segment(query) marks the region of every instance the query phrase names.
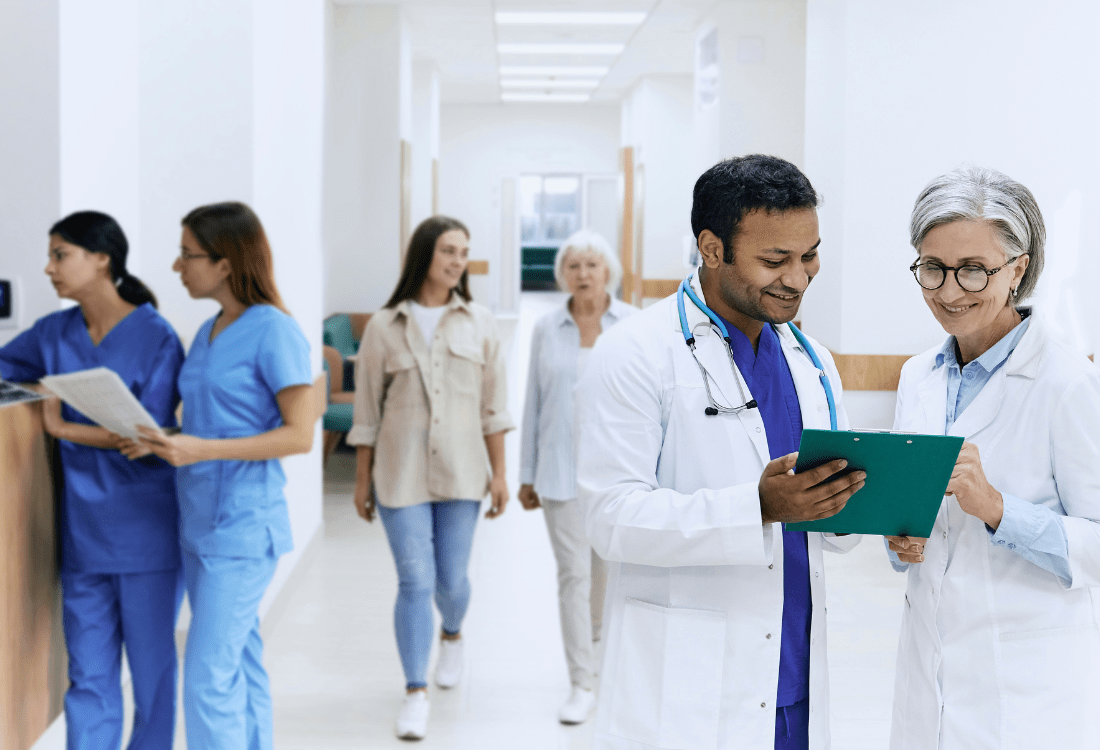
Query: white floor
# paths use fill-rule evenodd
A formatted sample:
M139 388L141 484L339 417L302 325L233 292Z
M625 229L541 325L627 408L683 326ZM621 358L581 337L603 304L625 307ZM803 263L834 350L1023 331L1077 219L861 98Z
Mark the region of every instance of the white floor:
M367 524L355 515L351 502L353 456L337 453L325 473L325 540L267 640L265 657L273 688L276 746L282 750L399 747L391 729L403 694L404 681L394 642L392 616L397 577L380 523ZM524 512L514 498L501 518L479 524L470 571L474 593L464 630L468 668L460 686L448 691L433 689L429 736L418 746L464 750L589 748L592 724L564 728L555 715L569 688L560 639L553 560L540 512ZM829 586L829 644L834 750L879 750L887 746L895 652L905 580L888 566L880 539L868 538L847 556L827 555ZM500 322L509 355L510 401L514 417L520 413L531 327L535 319L561 301L560 295L524 294L519 319ZM518 435L508 434L509 490L518 490ZM46 750L64 733L55 727L35 748Z

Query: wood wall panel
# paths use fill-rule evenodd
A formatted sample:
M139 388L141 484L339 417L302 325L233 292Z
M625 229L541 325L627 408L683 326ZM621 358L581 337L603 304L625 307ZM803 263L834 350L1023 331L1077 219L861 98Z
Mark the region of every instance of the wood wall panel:
M842 381L844 389L850 391L897 391L901 369L905 362L910 359L910 355L886 355L832 354Z
M38 404L21 404L0 409L0 747L4 750L27 750L60 712L66 681L67 666L61 627L60 591L57 562L58 552L55 528L55 498Z
M644 279L641 285L641 298L663 298L675 294L681 282L681 279Z
M621 149L620 167L623 181L621 229L620 236L620 261L623 269L622 292L622 300L633 303L636 281L634 271L634 211L634 154L633 147L628 146Z
M489 260L470 260L468 264L468 273L471 275L487 275L489 272Z

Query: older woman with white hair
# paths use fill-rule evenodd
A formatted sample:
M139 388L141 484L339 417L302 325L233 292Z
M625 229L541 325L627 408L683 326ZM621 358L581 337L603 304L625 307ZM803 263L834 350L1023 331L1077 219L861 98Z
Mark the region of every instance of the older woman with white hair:
M602 561L593 553L585 533L585 512L576 499L576 472L573 436L573 390L600 333L637 310L613 297L621 279L622 267L603 236L585 229L570 236L559 248L553 268L559 287L571 293L563 305L538 320L533 332L521 437L520 502L527 511L542 507L557 564L561 627L572 690L558 717L563 724L583 723L594 707L593 626L602 620L602 585L593 596L593 579L602 580Z
M1041 213L1030 190L997 171L971 167L936 178L918 197L910 222L911 243L920 255L911 269L935 318L949 335L945 343L906 362L899 387L895 429L965 437L930 539L891 537L888 542L895 568L909 572L897 666L891 744L892 749L1100 748L1100 680L1100 634L1096 604L1100 599L1100 411L1100 369L1052 336L1042 316L1019 304L1034 291L1043 263L1045 231Z

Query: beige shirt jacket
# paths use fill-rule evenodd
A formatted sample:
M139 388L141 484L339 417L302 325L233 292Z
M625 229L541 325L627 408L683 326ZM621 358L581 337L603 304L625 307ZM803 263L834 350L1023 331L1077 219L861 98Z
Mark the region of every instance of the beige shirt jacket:
M430 342L426 343L406 301L373 315L366 327L357 357L353 428L346 437L349 444L375 447L372 477L378 502L387 508L405 507L432 501L463 499L480 500L489 492L490 470L484 436L515 428L507 409L506 376L494 317L488 309L453 294Z

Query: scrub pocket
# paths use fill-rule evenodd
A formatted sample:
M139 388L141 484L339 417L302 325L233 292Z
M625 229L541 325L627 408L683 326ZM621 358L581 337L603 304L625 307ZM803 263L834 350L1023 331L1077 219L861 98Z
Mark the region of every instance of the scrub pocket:
M723 612L664 607L629 598L625 605L611 706L610 732L614 735L650 746L670 750L709 750L717 748L726 632L726 616Z
M1098 694L1096 676L1100 651L1100 635L1094 625L1017 633L1001 633L1000 638L1002 669L1002 747L1006 750L1034 750L1038 748L1096 748Z

